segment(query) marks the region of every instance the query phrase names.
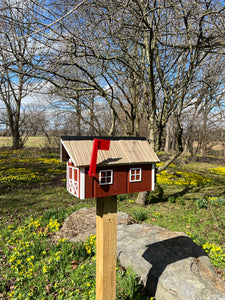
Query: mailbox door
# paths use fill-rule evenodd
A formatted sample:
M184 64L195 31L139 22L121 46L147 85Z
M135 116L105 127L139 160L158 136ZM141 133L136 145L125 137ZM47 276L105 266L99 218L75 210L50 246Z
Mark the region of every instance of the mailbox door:
M70 193L79 198L79 168L77 168L68 164L67 169L68 178L67 179L67 189Z

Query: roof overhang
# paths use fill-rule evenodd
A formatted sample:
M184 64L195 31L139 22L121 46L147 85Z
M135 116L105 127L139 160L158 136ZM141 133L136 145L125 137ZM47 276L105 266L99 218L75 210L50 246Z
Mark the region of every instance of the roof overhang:
M61 161L66 161L70 158L76 167L85 167L90 165L93 143L94 139L106 139L111 141L110 147L109 151L105 151L99 150L98 153L97 166L110 165L142 164L146 164L159 162L158 158L146 139L141 137L130 137L91 137L63 136L61 138L60 155Z

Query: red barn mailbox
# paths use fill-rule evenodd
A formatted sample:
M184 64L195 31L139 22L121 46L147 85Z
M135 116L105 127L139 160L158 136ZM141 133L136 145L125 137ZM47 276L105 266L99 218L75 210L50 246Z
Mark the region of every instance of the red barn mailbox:
M61 137L61 160L67 163L67 190L75 196L81 199L94 198L146 191L150 191L154 190L155 182L155 164L160 161L145 138L133 138L119 137L101 138L79 137ZM93 174L93 163L95 172ZM95 165L94 160L96 163L96 170Z
M116 266L117 214L117 199L116 195L137 192L154 190L155 182L155 164L160 161L145 138L110 137L93 138L95 137L61 137L61 161L67 162L67 190L75 196L81 199L96 198L96 300L116 300Z

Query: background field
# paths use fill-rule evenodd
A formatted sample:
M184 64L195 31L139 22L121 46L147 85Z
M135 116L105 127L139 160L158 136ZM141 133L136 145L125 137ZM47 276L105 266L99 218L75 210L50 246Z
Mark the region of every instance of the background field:
M28 139L25 145L26 148L40 148L42 149L48 146L48 147L52 146L49 142L46 137L42 136L36 136L34 137L28 137ZM11 137L4 137L0 136L0 148L10 148L12 145L12 141ZM53 138L51 141L53 142Z
M39 148L35 145L35 149L31 147L18 151L0 150L0 241L1 266L0 277L0 298L7 299L75 299L95 299L95 246L94 238L87 241L86 245L73 245L64 241L56 245L52 238L62 224L64 219L73 212L84 206L95 206L95 201L93 199L82 201L69 194L65 188L65 165L59 162L59 149L54 150ZM188 235L207 252L218 275L225 279L225 163L223 158L202 156L192 157L183 155L165 171L157 175L157 183L156 190L150 194L148 201L145 206L140 206L135 203L137 195L118 195L118 210L127 212L133 217L135 222L145 222L172 230L184 232ZM118 266L117 274L119 299L147 299L135 278L135 274ZM161 165L167 157L164 153L160 154ZM31 285L37 286L31 293L30 289ZM25 252L25 248L31 252ZM33 238L29 238L32 233Z

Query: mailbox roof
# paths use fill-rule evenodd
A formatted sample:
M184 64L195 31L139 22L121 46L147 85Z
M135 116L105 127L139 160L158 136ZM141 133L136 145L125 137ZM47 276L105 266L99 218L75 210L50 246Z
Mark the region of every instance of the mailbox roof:
M139 138L117 137L61 137L61 160L66 162L65 154L69 156L72 160L75 165L79 167L86 166L90 165L93 143L94 138L101 139L106 139L110 140L110 147L109 151L98 150L97 165L118 165L146 163L155 163L160 161L157 156L145 138Z

